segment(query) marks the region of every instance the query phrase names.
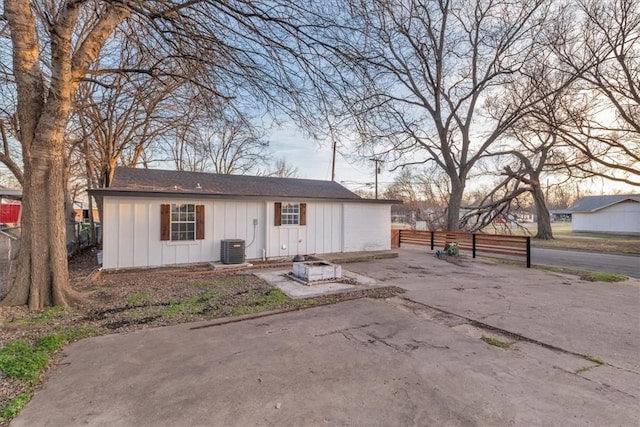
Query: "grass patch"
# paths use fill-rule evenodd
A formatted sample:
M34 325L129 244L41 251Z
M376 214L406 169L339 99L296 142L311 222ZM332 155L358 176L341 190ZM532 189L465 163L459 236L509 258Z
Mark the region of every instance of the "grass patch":
M55 328L57 333L65 336L67 342L76 341L82 339L98 335L101 333L97 327L90 325L60 325Z
M34 345L30 344L23 340L19 340L10 343L0 350L0 369L7 377L19 379L31 384L35 383L39 378L40 374L49 364L50 358L48 353Z
M279 289L271 289L269 292L257 298L250 304L241 305L235 308L233 312L233 316L252 314L264 311L272 310L281 307L285 303L291 301L291 299Z
M224 297L224 294L215 290L210 290L197 296L183 298L183 299L173 302L161 310L161 315L169 317L174 317L199 314L207 307L213 304Z
M585 359L590 361L599 365L603 365L605 363L603 359L597 356L583 355L583 356Z
M136 305L143 305L147 304L152 301L151 300L151 296L148 292L144 291L146 292L140 292L132 294L127 297L127 301L129 304Z
M25 392L16 396L0 409L0 417L6 420L10 420L16 417L21 411L25 405L29 402L33 395L31 392Z
M581 279L589 281L612 282L619 282L628 280L628 277L622 275L610 273L598 272L588 272L581 275L580 276Z
M64 307L58 306L54 306L46 309L38 313L31 313L26 316L7 322L7 325L31 325L35 326L50 323L51 321L65 317L68 313Z
M507 349L514 343L512 342L506 342L493 337L486 336L482 335L481 340L490 345L501 348L506 349Z
M531 266L536 269L572 275L578 276L580 279L588 281L616 282L627 281L628 277L612 273L596 272L592 272L564 267L551 266L537 265Z
M21 380L33 385L39 380L41 374L49 365L51 356L57 352L68 342L82 336L85 331L79 330L70 330L66 333L62 333L43 336L31 344L24 340L17 340L9 343L0 350L0 369L7 377Z

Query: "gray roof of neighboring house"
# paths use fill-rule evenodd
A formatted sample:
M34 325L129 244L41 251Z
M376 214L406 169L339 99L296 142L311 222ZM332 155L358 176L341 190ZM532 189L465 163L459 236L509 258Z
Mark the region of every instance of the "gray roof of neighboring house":
M640 194L628 194L626 195L614 195L592 196L587 196L580 199L567 211L571 212L594 212L618 203L629 200L631 201L640 202Z
M14 199L21 199L22 195L22 190L16 189L11 189L3 187L0 186L0 197L4 197Z
M337 183L332 181L241 175L232 175L196 172L128 168L118 167L115 172L111 187L92 191L94 195L155 196L175 195L228 198L243 198L262 199L269 198L294 199L315 199L360 201L388 203L390 201L364 199Z

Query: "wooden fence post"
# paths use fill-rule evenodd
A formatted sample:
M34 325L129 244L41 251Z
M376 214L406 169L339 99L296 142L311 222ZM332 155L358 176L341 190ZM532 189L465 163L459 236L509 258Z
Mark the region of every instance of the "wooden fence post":
M435 249L434 248L434 231L430 231L430 242L431 250Z
M531 238L532 237L528 236L526 238L526 267L529 268L531 267Z

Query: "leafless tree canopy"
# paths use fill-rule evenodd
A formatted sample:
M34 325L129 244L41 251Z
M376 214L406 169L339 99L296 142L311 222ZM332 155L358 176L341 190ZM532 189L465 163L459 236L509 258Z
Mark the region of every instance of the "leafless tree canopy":
M523 75L529 63L538 54L548 13L548 2L533 0L519 1L517 7L510 1L482 1L454 0L441 2L413 0L400 2L351 0L349 4L348 22L340 26L344 31L331 34L345 68L341 75L352 89L339 95L343 114L349 115L364 144L376 144L376 151L390 161L403 164L433 162L449 176L451 188L448 210L448 228L457 230L460 205L468 176L475 164L512 124L519 119L534 100L518 103L501 102L505 88Z
M1 75L3 111L11 120L13 134L20 143L21 156L11 156L12 161L21 157L23 180L23 233L16 278L3 304L28 304L32 309L53 304L65 305L79 297L69 288L64 232L65 214L64 210L67 144L74 135L65 136L77 97L106 106L100 95L122 85L144 99L143 109L154 103L153 98L168 88L188 84L217 99L230 100L251 96L256 102L294 112L297 107L309 105L307 97L315 87L304 77L314 71L314 63L301 53L311 52L319 44L305 18L306 9L288 1L259 2L236 0L222 2L199 0L191 1L153 0L142 2L128 2L57 0L14 0L3 3L0 33ZM84 137L102 132L138 132L131 126L124 130L117 122L121 117L109 117L109 111L99 111L103 118L94 117L98 125L105 116L112 122L108 127L85 127L79 134ZM107 136L101 146L106 150L99 160L103 167L118 155L120 140ZM110 105L114 114L138 114L136 109L128 109L119 101ZM146 78L155 81L157 92L144 92L150 88L141 82ZM76 110L78 123L96 112ZM144 114L155 114L152 107ZM135 159L135 147L130 155Z

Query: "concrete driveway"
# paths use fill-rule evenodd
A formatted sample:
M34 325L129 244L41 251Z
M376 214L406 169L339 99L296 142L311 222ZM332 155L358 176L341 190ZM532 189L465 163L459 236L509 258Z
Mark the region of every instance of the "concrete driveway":
M469 260L456 265L438 259L422 250L402 249L399 258L346 265L342 267L409 289L402 297L385 301L365 299L201 329L191 324L83 340L66 347L64 359L12 426L281 426L336 425L364 426L445 425L599 426L603 425L636 426L640 415L639 335L640 282L634 281L622 284L586 283L567 276L501 265L497 266ZM507 350L489 345L479 338L488 334L513 343ZM603 366L588 360L577 353L603 358Z

